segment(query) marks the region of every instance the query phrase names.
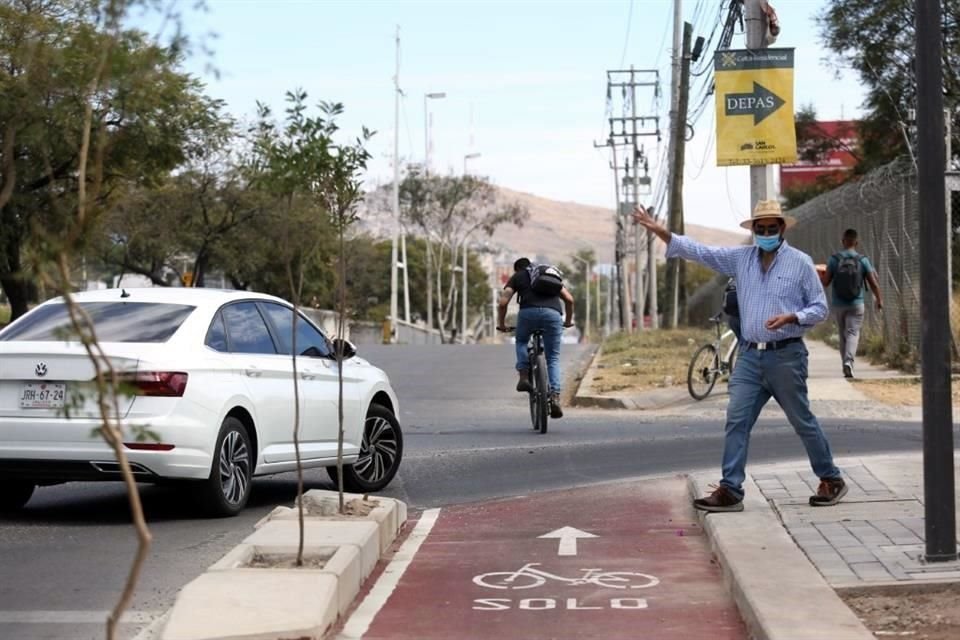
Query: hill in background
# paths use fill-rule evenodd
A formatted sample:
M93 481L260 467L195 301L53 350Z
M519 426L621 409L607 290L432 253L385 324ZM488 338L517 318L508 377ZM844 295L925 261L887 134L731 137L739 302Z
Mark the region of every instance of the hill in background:
M499 228L492 238L477 237L472 240L474 245L487 243L496 250L498 262L512 262L515 256L525 255L533 259L552 262L569 262L569 256L581 249L593 249L600 263L612 263L614 259L614 245L615 229L613 209L553 200L497 186L501 198L505 201L515 201L527 207L530 213L529 221L521 228L506 225ZM360 216L358 230L380 237L389 237L391 230L391 215L389 211L389 186L381 186L369 199ZM748 237L747 232L739 233L695 225L687 225L686 233L698 240L710 245L729 246L743 243ZM660 261L664 259L665 245L657 241L656 248ZM631 246L634 231L631 223L627 230Z

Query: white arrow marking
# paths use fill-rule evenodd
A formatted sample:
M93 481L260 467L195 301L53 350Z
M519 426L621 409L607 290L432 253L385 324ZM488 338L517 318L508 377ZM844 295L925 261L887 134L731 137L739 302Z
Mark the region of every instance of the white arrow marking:
M595 538L598 536L572 527L567 526L542 535L538 538L559 539L558 556L573 556L577 555L577 538Z

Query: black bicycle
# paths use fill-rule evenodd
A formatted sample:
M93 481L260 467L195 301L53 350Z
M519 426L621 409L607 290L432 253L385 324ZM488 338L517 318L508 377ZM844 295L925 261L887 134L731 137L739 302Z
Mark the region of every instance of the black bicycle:
M723 314L718 314L709 320L715 325L716 337L712 342L702 345L694 354L689 365L687 381L689 393L695 400L703 400L710 394L719 378L730 375L734 369L738 352L738 339L732 330L722 331Z
M528 372L531 389L528 393L529 398L531 421L533 429L544 435L548 428L548 421L552 403L548 379L546 359L543 340L543 334L541 330L534 330L530 337L527 346L529 365ZM506 331L514 331L516 327L507 327Z

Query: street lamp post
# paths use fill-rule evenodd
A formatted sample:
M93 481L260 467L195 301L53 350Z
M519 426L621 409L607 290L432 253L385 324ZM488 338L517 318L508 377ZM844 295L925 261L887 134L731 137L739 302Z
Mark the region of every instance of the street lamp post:
M431 130L428 103L428 99L441 99L446 97L446 92L432 92L424 94L424 131L425 145L424 168L424 173L429 175L430 165L430 139Z
M478 152L475 152L464 155L463 174L465 177L467 174L467 164L468 160L478 158L482 156L482 154Z
M573 259L583 263L585 268L586 309L584 335L584 341L591 335L590 310L591 306L590 278L592 271L590 261L584 259L576 255L572 255Z
M433 329L434 325L433 316L433 261L431 245L429 237L426 238L427 262L426 268L427 282L427 323L428 331ZM425 178L429 174L430 134L428 105L427 103L428 99L441 99L447 97L444 92L424 93L424 135L425 141L424 174Z
M462 260L462 296L461 321L462 325L461 330L461 344L467 344L467 333L468 293L468 247L467 238L464 238Z

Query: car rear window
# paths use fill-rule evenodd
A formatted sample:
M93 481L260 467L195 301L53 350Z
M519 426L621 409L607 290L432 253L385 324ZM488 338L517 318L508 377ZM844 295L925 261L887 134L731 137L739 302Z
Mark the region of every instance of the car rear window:
M187 305L159 303L109 301L111 302L88 302L78 304L89 316L94 324L97 339L102 342L130 342L159 343L164 342L172 336L196 307ZM0 333L0 341L64 341L74 335L67 306L61 302L39 307L17 322L12 324Z

